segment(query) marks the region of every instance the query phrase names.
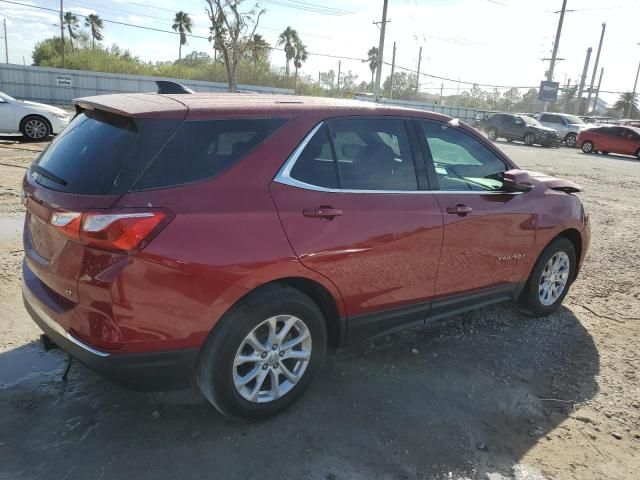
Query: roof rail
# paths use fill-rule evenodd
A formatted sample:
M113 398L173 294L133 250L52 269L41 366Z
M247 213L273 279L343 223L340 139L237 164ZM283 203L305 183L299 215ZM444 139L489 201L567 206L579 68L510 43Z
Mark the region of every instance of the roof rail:
M177 82L165 80L155 80L158 88L157 93L160 94L191 94L195 93L193 90Z

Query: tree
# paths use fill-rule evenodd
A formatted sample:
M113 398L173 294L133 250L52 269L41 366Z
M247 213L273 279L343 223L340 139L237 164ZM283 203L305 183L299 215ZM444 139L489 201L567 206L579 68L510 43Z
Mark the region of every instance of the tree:
M79 23L78 17L71 12L66 12L63 19L64 23L67 27L70 39L71 50L73 51L74 47L73 40L77 39L78 35L77 30Z
M374 46L369 49L367 53L367 60L362 62L368 62L371 73L371 88L373 92L374 79L374 75L377 68L378 56L378 48Z
M319 77L320 85L324 90L331 91L335 88L336 84L336 72L332 69L327 72L320 72Z
M249 47L251 38L253 39L261 17L265 10L258 10L257 4L248 11L241 12L240 7L244 0L205 0L207 4L207 13L211 22L210 30L211 34L210 39L213 43L214 49L222 53L227 74L229 92L237 92L237 76L238 64Z
M634 94L633 92L623 92L613 106L614 110L615 110L624 116L625 115L631 118L638 116L639 112L638 103L638 94Z
M522 97L518 89L514 87L515 88L511 88L503 93L503 102L507 110L510 111L513 106L521 101Z
M182 46L187 44L187 33L191 34L193 25L191 19L188 14L182 11L178 11L175 15L174 22L172 26L173 30L179 33L179 62L182 60L181 53ZM178 66L180 76L180 62Z
M212 61L211 56L205 52L193 51L183 58L181 62L184 66L191 68L196 68L205 67L209 65Z
M354 92L356 89L356 82L359 75L353 74L351 70L347 72L342 72L340 75L339 84L341 92Z
M295 50L294 60L295 74L294 87L294 91L297 87L298 75L298 70L302 65L308 58L308 53L306 47L302 41L298 38L295 42L294 46Z
M279 35L277 45L280 46L284 46L284 50L286 59L286 78L289 79L289 74L290 70L289 65L291 60L295 58L296 50L295 45L300 42L299 36L296 30L289 26Z
M92 43L92 48L95 49L95 41L101 41L104 37L102 33L103 25L103 21L98 15L94 14L89 14L85 19L85 26L89 27L91 35Z
M395 72L393 76L393 98L410 100L415 97L416 73L399 72ZM383 83L383 91L388 92L391 86L391 76L388 76Z
M249 55L249 59L254 63L254 67L258 64L267 62L269 57L270 47L269 43L259 34L254 34L249 42L248 51Z

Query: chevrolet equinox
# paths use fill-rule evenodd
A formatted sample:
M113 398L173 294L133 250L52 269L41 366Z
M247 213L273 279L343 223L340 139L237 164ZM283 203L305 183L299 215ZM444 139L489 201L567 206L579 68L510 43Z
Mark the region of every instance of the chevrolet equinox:
M434 320L493 303L512 300L532 316L545 316L558 308L581 267L590 239L588 220L573 182L521 170L503 153L468 125L440 114L352 101L264 95L187 93L183 94L118 94L77 99L75 119L31 165L25 176L22 197L25 206L23 292L26 309L51 341L86 365L114 381L138 389L185 388L193 378L206 398L225 415L236 418L266 417L285 409L300 397L320 370L328 345L343 346L389 331Z

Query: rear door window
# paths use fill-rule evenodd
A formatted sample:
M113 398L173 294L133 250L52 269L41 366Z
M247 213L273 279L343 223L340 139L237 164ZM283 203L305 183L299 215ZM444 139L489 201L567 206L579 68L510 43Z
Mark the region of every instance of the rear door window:
M138 129L131 118L95 111L85 111L77 116L52 143L46 151L35 161L32 173L37 182L48 188L78 194L103 195L109 193L117 176L127 159L138 138Z
M236 163L285 123L285 119L247 119L190 121L184 122L164 148L151 163L134 186L132 190L141 190L180 185L212 177L220 173Z

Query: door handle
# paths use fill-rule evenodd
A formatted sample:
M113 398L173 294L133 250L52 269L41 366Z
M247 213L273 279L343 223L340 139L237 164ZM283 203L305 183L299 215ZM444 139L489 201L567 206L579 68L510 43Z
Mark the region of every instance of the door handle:
M337 216L341 216L344 212L340 209L338 209L328 206L323 206L312 209L314 208L303 209L303 215L309 217L315 217L319 218L332 219Z
M447 207L445 211L449 214L456 214L460 216L465 216L473 211L473 208L463 204L458 204L454 207Z

